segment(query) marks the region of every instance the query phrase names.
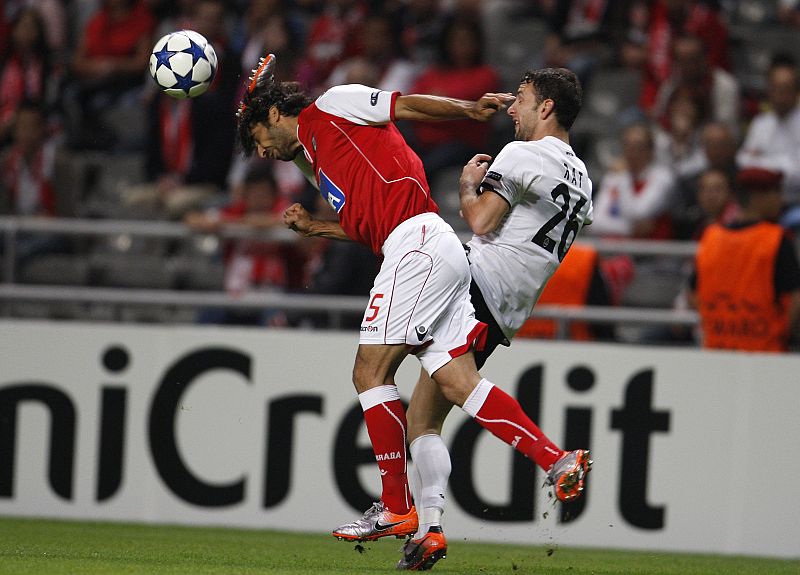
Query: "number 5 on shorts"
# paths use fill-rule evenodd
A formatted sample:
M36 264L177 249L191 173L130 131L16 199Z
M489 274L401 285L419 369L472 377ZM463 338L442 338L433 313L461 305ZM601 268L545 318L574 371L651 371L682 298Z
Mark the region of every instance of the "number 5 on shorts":
M376 300L384 298L383 294L377 293L372 297L368 310L372 310L372 313L367 317L365 317L365 321L368 322L373 321L377 316L379 312L380 306L376 305Z

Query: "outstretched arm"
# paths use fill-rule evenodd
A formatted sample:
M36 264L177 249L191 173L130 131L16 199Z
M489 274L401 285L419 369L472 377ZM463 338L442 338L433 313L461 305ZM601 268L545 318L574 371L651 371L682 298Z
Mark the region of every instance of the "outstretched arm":
M304 208L299 203L295 203L284 212L283 220L285 225L302 236L307 237L322 237L343 240L350 240L338 222L316 219Z
M438 96L417 94L402 96L398 96L395 102L394 117L398 120L409 120L430 121L447 120L469 118L481 121L487 121L498 111L507 107L515 98L511 93L487 93L476 101L462 100Z

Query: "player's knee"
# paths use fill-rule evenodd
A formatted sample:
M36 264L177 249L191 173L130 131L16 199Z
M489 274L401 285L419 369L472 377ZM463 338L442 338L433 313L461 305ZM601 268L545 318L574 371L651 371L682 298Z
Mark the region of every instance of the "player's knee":
M383 370L377 369L373 365L365 363L357 363L353 370L352 380L357 392L360 393L381 385L393 385L394 381L391 375L387 373Z
M420 410L414 411L408 410L407 415L408 436L409 442L421 436L432 434L441 435L441 431L443 426L443 420L430 413L420 413Z

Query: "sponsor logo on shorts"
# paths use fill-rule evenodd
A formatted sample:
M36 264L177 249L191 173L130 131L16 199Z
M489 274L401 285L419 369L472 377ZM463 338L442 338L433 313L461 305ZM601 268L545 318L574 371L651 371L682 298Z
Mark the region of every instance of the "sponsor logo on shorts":
M378 327L376 326L366 326L362 325L360 328L360 332L374 333L378 331Z
M492 180L499 181L502 179L502 175L496 172L492 171L488 171L484 177Z
M420 342L423 341L426 336L428 332L428 328L425 326L416 326L415 330L416 334L417 337Z

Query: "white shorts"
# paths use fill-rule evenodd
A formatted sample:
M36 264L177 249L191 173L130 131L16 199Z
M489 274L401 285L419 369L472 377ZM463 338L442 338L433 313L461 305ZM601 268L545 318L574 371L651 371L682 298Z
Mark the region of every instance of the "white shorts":
M468 262L462 245L451 227L436 214L426 213L414 217L400 224L388 237L382 248L384 259L370 294L369 304L361 324L360 344L405 344L416 355L430 375L454 358L476 347L481 348L486 337L486 324L476 320L469 292L471 279Z

